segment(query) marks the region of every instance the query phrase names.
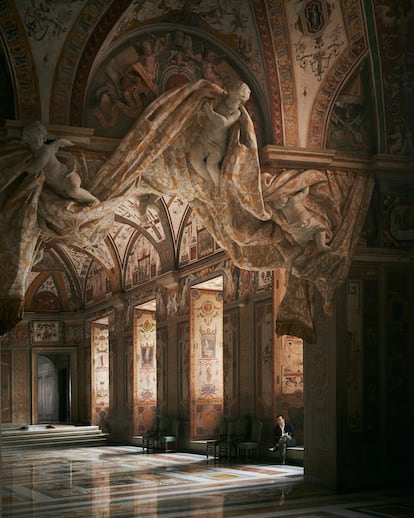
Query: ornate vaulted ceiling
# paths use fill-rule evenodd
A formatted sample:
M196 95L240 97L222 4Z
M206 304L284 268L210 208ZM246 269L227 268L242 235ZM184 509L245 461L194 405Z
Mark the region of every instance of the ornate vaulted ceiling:
M413 35L414 7L410 0L400 1L258 0L196 1L94 0L63 2L56 0L6 0L0 4L1 55L0 114L5 121L4 138L16 137L25 121L40 120L47 126L50 138L64 135L74 141L77 160L88 164L82 181L86 187L93 173L110 154L144 109L160 94L179 85L205 78L224 87L235 78L242 78L253 90L247 108L253 119L260 146L275 153L290 150L328 150L366 155L385 154L405 156L413 153L414 98L412 94L414 47ZM75 310L104 299L108 293L129 290L166 272L172 271L220 250L205 234L202 223L179 198L164 196L149 210L147 220L141 216L136 199L127 201L117 210L115 227L104 242L83 249L65 246L53 241L48 242L43 260L34 268L26 300L26 309Z

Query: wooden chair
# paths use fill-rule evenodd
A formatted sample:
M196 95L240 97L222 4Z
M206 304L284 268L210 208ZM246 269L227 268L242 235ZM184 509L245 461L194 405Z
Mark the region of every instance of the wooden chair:
M214 439L207 440L206 447L207 463L211 457L216 461L219 456L219 445L221 441L227 441L228 423L228 418L223 418L220 423L219 426L217 437Z
M220 458L230 459L236 456L237 452L237 444L243 440L245 440L247 436L249 424L249 419L246 417L241 417L236 420L231 420L228 424L227 436L225 440L219 442L217 446L218 454L219 459Z
M155 450L156 446L156 442L158 438L159 430L160 419L156 418L153 425L151 429L147 430L148 431L144 434L142 443L144 451L148 453L152 452Z
M246 459L253 456L257 457L258 456L261 439L263 424L260 420L253 420L251 429L251 433L249 439L241 441L237 443L237 456Z
M217 459L224 459L231 458L233 451L233 439L235 431L236 423L234 420L229 420L227 424L227 430L223 437L217 442L215 451L217 455L215 455Z
M147 453L154 452L160 448L160 437L166 434L169 426L169 419L166 415L161 417L157 417L152 428L144 435L143 440L143 446L145 452L145 449Z

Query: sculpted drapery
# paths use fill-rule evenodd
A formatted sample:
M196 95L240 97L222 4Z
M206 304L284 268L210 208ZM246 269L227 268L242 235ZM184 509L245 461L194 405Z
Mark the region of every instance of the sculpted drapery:
M29 151L7 146L1 153L2 171L0 204L1 262L13 266L8 273L2 273L0 289L2 333L13 326L21 317L19 306L23 299L28 275L37 253L36 244L38 236L50 237L70 244L89 245L103 239L111 229L115 209L125 199L149 194L178 196L189 203L193 210L201 217L212 236L228 253L234 263L241 268L252 270L288 269L288 288L277 319L278 334L292 334L315 341L312 319L313 289L320 291L327 311L335 291L346 278L370 200L373 180L364 174L313 170L286 170L279 173L261 169L253 124L246 110L240 106L242 116L230 128L225 156L222 161L219 190L195 171L189 161L189 153L203 126L203 105L209 100L214 106L223 98L223 90L204 79L161 95L148 107L86 188L102 202L89 207L60 197L43 184L42 175L35 178L22 174L31 158ZM321 249L313 237L319 231L329 245ZM292 223L290 214L298 214L298 221ZM11 235L11 221L16 231Z

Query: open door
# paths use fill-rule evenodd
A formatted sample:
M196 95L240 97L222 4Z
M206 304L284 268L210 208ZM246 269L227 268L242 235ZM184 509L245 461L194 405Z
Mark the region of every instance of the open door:
M32 424L36 424L63 423L67 424L76 422L77 418L77 391L76 368L76 350L69 349L54 351L47 349L34 348L32 352Z

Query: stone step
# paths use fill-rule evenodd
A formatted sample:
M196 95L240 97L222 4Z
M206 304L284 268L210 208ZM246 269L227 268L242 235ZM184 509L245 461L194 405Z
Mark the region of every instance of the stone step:
M100 430L98 426L75 426L71 427L58 424L56 428L41 427L36 425L28 427L28 429L6 429L1 432L1 442L2 448L27 448L47 446L82 445L99 445L106 444L108 435Z

